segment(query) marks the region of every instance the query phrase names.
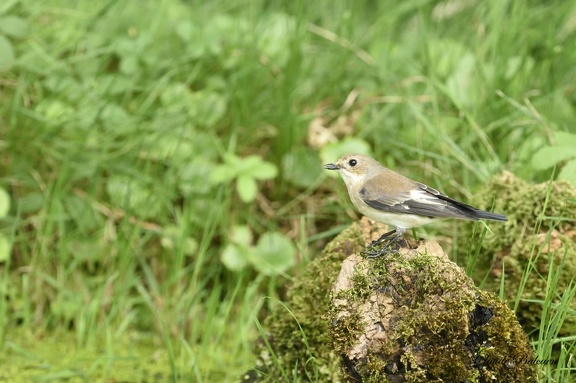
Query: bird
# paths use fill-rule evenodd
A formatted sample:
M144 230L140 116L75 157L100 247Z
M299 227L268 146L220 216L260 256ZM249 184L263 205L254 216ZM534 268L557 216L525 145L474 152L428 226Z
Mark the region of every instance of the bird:
M334 163L325 164L323 169L334 170L339 172L346 186L350 199L359 212L376 222L392 225L395 229L385 233L378 239L371 244L371 248L389 238L388 244L378 252L366 252L370 258L378 257L386 252L388 248L400 238L407 229L427 224L439 220L452 218L457 219L475 221L479 220L508 221L505 215L482 210L449 197L422 183L410 179L383 166L376 160L368 156L360 154L345 154Z

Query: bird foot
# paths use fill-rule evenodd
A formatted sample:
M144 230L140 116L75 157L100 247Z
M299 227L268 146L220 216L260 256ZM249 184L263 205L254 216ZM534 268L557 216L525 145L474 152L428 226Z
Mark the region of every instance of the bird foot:
M400 244L398 242L399 237L395 237L388 242L385 246L378 250L374 250L374 247L380 243L373 243L368 246L365 250L360 253L366 256L367 259L377 258L381 256L386 253L399 253Z
M392 230L387 232L382 235L377 239L371 242L372 243L368 246L371 247L381 243L387 239L392 235L396 233L396 230Z

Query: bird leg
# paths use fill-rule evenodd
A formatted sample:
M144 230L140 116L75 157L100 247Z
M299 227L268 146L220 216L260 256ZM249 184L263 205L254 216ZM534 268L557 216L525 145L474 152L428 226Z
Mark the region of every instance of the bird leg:
M376 258L384 254L389 248L389 247L400 239L405 231L404 228L397 227L396 229L385 233L378 239L372 242L368 247L368 249L372 249L375 245L379 244L390 237L393 233L395 236L391 239L389 241L383 248L378 251L364 251L363 253L367 255L367 258Z
M393 234L396 233L396 229L390 231L385 233L371 243L370 246L371 247L382 242Z

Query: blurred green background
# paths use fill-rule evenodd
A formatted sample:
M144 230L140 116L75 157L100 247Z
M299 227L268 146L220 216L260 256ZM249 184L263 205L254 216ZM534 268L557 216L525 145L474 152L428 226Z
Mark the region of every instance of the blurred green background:
M557 177L576 182L576 3L568 1L463 0L341 1L245 1L125 0L121 1L2 0L0 8L0 362L7 367L0 374L6 381L52 380L113 382L167 381L230 382L256 362L250 348L258 335L255 319L265 317L271 300L282 299L285 287L333 235L358 217L340 180L326 176L320 166L346 152L368 152L387 166L464 201L494 174L506 169L529 181L547 181L558 164ZM430 237L437 233L449 249L457 224L426 228L420 232Z

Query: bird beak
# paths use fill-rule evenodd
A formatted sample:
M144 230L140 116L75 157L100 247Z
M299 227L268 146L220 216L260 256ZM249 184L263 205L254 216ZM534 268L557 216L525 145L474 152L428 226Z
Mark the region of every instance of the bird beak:
M338 165L331 163L327 164L326 163L323 167L328 170L338 170L342 168Z

